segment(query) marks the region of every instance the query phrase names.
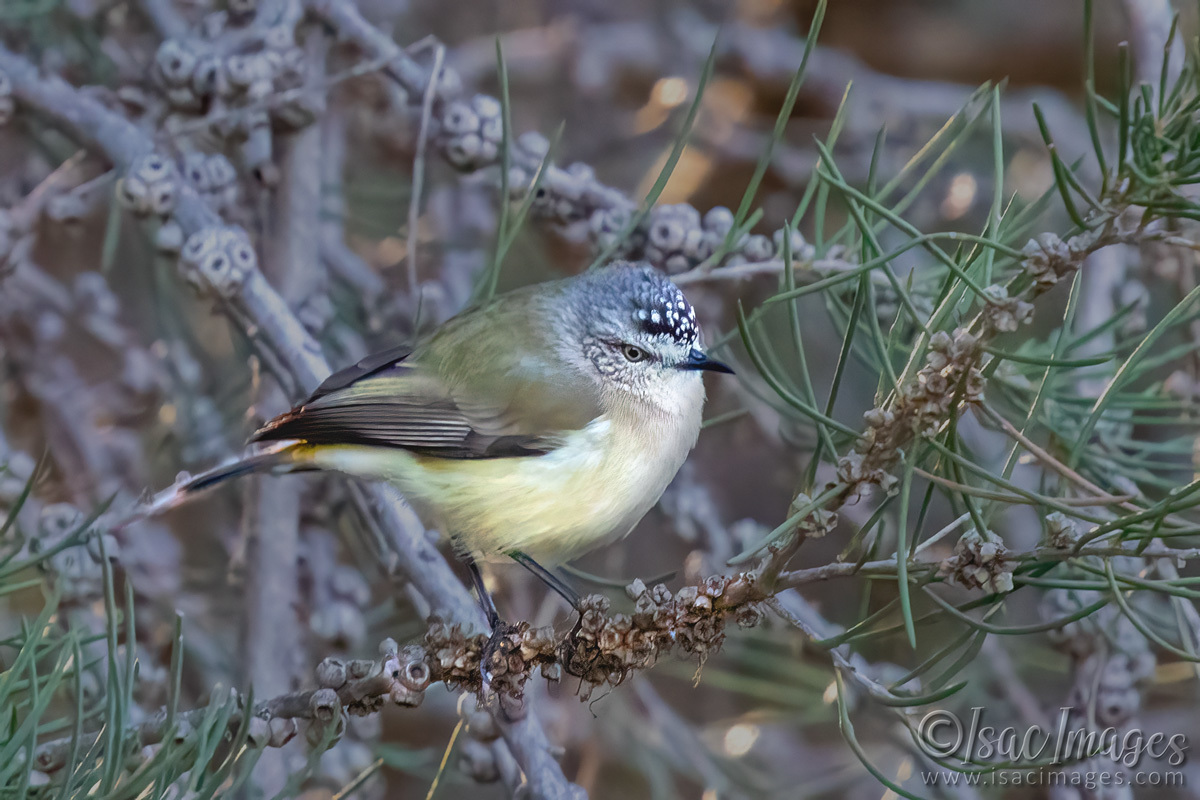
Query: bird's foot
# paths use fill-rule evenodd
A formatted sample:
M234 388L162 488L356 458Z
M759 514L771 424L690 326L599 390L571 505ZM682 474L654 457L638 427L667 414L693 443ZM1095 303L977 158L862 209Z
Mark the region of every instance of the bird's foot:
M506 674L509 670L509 658L520 646L517 636L521 628L498 619L492 624L492 633L482 649L480 660L480 669L483 686L486 691L494 679Z

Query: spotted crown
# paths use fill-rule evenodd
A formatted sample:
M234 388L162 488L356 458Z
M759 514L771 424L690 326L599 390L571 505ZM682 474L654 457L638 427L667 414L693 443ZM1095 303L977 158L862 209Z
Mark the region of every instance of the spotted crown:
M700 336L694 309L677 286L663 274L644 262L618 261L565 282L570 306L583 328L602 338L620 338L622 331L631 327L647 335L686 349L696 346Z
M642 290L635 298L634 322L646 333L653 336L668 336L678 344L689 347L697 343L698 333L695 311L678 287L663 277L651 273Z

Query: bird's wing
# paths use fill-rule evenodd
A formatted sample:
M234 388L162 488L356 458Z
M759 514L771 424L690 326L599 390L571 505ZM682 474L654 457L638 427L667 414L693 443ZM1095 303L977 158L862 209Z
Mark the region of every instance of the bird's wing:
M355 364L336 371L323 381L308 399L310 402L338 390L343 389L362 379L378 373L403 361L412 353L413 348L407 344L366 356Z
M518 312L503 305L490 307L490 313L469 312L454 319L427 344L410 355L400 349L379 353L329 377L306 403L272 420L252 437L252 441L296 439L319 445L354 444L400 448L425 455L457 459L489 458L540 455L555 449L569 431L581 429L600 414L598 400L587 383L554 368L552 350L530 334L514 336L513 332L531 328Z

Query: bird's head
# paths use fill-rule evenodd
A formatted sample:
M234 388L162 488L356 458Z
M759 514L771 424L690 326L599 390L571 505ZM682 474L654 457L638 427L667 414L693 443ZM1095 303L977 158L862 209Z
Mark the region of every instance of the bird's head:
M677 286L662 274L644 264L618 262L566 282L567 313L560 317L566 322L561 341L574 361L581 357L585 370L590 369L603 388L624 392L668 407L676 393L698 390L701 371L732 372L730 368L706 355L694 309Z

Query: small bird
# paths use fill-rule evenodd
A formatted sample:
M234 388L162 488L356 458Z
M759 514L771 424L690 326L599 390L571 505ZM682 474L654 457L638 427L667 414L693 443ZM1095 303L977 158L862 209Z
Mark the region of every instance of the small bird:
M266 423L250 441L273 444L243 460L196 477L182 489L186 495L239 475L262 471L332 470L393 483L412 505L424 522L448 533L472 577L493 631L500 621L474 562L508 556L527 567L573 604L578 599L549 568L626 535L660 497L698 439L705 394L701 371L733 372L704 353L693 307L670 280L645 264L619 262L581 275L512 291L451 318L416 348L387 350L331 375L304 403Z

